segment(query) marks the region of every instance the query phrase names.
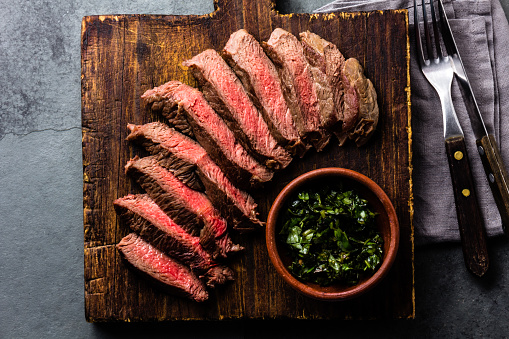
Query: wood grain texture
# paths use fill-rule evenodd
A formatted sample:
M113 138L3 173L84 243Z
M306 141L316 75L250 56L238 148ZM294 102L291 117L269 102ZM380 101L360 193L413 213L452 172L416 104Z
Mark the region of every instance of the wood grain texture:
M306 14L279 15L271 0L224 0L216 2L216 11L210 15L192 16L132 15L84 17L82 24L82 111L84 190L85 308L87 321L212 320L248 318L347 319L413 318L415 313L414 294L411 158L408 22L406 10L364 13ZM170 80L179 80L194 86L196 82L180 63L207 48L222 49L232 32L244 27L258 39L267 40L275 27L281 27L296 34L308 29L335 43L346 56L358 58L376 88L381 115L378 129L369 143L359 149L350 143L341 148L334 142L321 153L310 152L303 158L295 161L262 190L251 192L259 204L261 219L266 219L270 205L281 188L298 175L311 169L334 166L353 169L371 178L383 188L395 206L401 228L399 253L391 272L383 282L359 299L337 303L316 301L302 296L291 290L277 274L267 255L263 231L243 235L232 232L232 238L246 248L244 252L231 258L228 263L236 274L236 281L212 291L210 300L201 304L165 294L138 277L123 264L114 246L130 230L118 220L113 208L114 198L141 191L124 173L124 166L131 156L143 154L142 150L126 141L128 123L140 124L162 119L141 104L140 96L145 91Z
M487 135L476 141L476 142L487 179L502 220L502 226L505 234L509 236L509 175L504 164L495 139L493 135Z
M480 277L484 275L489 267L489 263L486 232L478 201L465 142L463 135L446 139L445 143L451 177L453 185L457 217L465 263L467 268L474 274Z

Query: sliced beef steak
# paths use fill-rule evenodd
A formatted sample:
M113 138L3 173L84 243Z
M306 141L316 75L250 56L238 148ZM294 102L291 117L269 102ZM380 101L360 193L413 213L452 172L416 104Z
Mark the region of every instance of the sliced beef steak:
M269 40L263 44L265 50L278 69L285 97L300 135L304 140L311 143L319 152L329 143L330 135L322 125L322 116L329 117L334 107L331 89L326 76L319 68L311 66L304 55L304 48L298 39L290 33L280 28L276 28L272 33Z
M260 226L264 224L257 218L257 205L251 196L235 187L208 155L204 148L195 141L162 123L156 122L138 126L129 124L128 128L131 132L126 139L136 141L140 143L155 156L163 156L159 161L165 168L165 159L179 159L170 161L170 165L176 163L180 168L187 167L198 170L201 180L205 186L207 195L214 205L236 228L252 228L254 224Z
M191 137L194 137L192 127L188 124L187 116L185 111L177 102L168 100L164 100L157 91L157 86L155 89L149 90L144 93L141 98L147 103L148 103L153 111L159 111L167 120L169 124L181 132Z
M178 110L185 111L187 118L196 138L214 161L223 171L228 178L237 185L243 188L249 188L271 180L274 174L254 159L236 139L233 133L207 102L200 91L194 88L177 81L171 81L144 93L142 98L154 108L154 104L160 107L159 103L164 102Z
M367 142L375 130L377 126L379 118L379 109L377 101L377 94L372 83L364 74L363 68L357 60L353 58L349 58L345 63L343 71L345 81L355 90L358 100L358 120L355 125L350 131L349 134L350 139L354 140L357 146L362 146Z
M208 286L212 287L218 284L223 284L229 280L233 280L233 272L227 267L219 265L213 261L211 257L202 247L199 243L200 239L189 234L178 225L160 209L160 208L148 195L144 194L132 195L133 194L114 200L115 210L124 222L128 224L131 229L158 249L173 258L188 266L202 278L204 278Z
M131 159L126 166L126 172L134 176L140 185L167 215L193 235L200 234L200 244L215 258L220 257L226 257L227 253L242 250L240 246L233 244L228 234L226 222L212 204L205 194L191 189L180 181L169 171L158 164L156 158L151 156ZM203 225L200 232L197 228Z
M159 142L153 142L150 137L145 137L146 134L154 134L153 130L161 131L162 129L170 131L169 126L161 122L155 122L144 125L140 125L128 124L127 126L131 133L125 138L129 141L133 141L141 145L156 158L161 165L173 173L178 179L191 188L200 191L204 191L203 185L198 175L196 164L188 161L178 154L162 147ZM193 140L177 131L173 128L171 128L171 132L184 136L186 139Z
M201 302L208 299L208 293L204 284L190 269L162 252L143 240L142 238L134 233L130 233L119 242L116 247L127 261L131 265L145 275L166 288L170 292L178 295L185 296L196 301Z
M181 181L189 187L196 190L203 191L205 190L197 172L196 163L190 162L174 153L164 149L157 143L152 142L149 138L144 137L144 133L150 133L150 129L157 129L158 126L162 126L158 129L165 128L170 129L166 124L159 122L146 124L146 127L128 124L128 129L132 132L127 136L127 140L136 142L140 144L156 158L161 165L170 171ZM175 133L182 134L172 129ZM132 133L134 129L136 132Z
M322 114L322 125L326 128L333 132L337 132L341 131L343 121L344 91L343 84L341 80L342 70L345 63L345 58L335 45L323 39L316 34L307 31L300 33L301 42L304 48L304 52L308 60L311 65L320 69L327 76L328 82L332 91L333 99L333 110L324 113L331 113L327 115Z
M247 90L253 102L262 114L270 130L277 141L293 154L301 156L306 152L307 148L301 140L289 109L284 98L281 84L276 67L274 65L267 56L257 40L245 30L241 29L231 35L223 50L223 54L226 60L235 72Z
M359 96L355 88L348 78L344 74L342 77L343 81L342 81L345 88L344 96L344 100L343 113L344 118L341 131L335 133L339 141L339 145L343 145L346 141L351 131L355 126L359 118Z
M355 87L354 83L352 83L350 77L347 76L345 72L345 67L343 67L342 74L342 81L344 88L343 122L341 131L335 133L339 141L339 144L342 145L346 142L351 131L356 125L359 118L359 95Z
M278 144L270 132L267 124L249 97L241 82L222 57L214 50L208 49L182 64L190 68L201 85L205 97L217 113L221 115L235 135L244 147L252 151L253 156L264 163L267 167L275 170L286 167L292 160L291 154Z

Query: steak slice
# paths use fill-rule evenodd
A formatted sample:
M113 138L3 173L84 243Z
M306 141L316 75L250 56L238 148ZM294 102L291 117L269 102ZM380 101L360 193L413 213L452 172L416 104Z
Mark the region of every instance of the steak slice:
M249 188L271 180L274 174L253 158L237 141L233 133L207 102L200 91L194 88L177 81L170 81L143 94L142 99L153 106L160 107L161 102L165 103L167 107L171 105L177 110L185 111L187 118L195 136L198 141L230 180L242 188Z
M161 122L155 122L145 125L140 125L128 124L127 126L131 133L125 138L129 141L133 141L141 145L158 160L158 163L170 171L181 181L189 187L196 190L204 191L203 185L198 175L197 170L196 163L189 162L176 154L164 149L157 143L152 142L149 138L144 137L145 132L150 133L150 129L163 129L161 128L171 129L167 125ZM183 135L182 133L177 132L172 128L174 132ZM136 129L136 133L132 132Z
M304 48L304 52L309 63L313 66L318 68L327 76L328 82L332 91L333 103L333 109L324 113L331 113L327 115L322 114L322 125L326 128L333 132L341 131L343 121L344 121L343 111L344 101L344 91L343 84L341 80L342 70L345 63L345 58L336 46L312 32L307 31L300 33L301 42Z
M193 235L200 234L200 244L215 258L220 257L226 257L227 253L239 251L242 247L233 244L227 232L227 223L218 212L204 193L191 189L180 181L169 171L158 164L156 158L150 156L142 158L136 157L128 162L126 166L126 172L134 176L139 184L160 207L168 215L177 223Z
M229 280L233 280L233 272L227 267L219 265L213 261L211 257L202 247L199 243L199 237L192 236L186 232L162 211L158 205L146 194L131 195L131 194L114 201L114 206L117 213L125 223L129 225L131 229L155 247L171 257L190 267L195 272L205 279L207 286L213 287L217 284L223 284Z
M347 76L345 72L345 67L343 67L342 76L342 81L344 88L344 98L343 115L344 117L341 131L335 133L339 141L339 145L343 145L348 138L349 134L356 124L359 118L359 107L360 103L359 99L359 95L355 87L354 83L352 83L350 77Z
M192 72L202 87L204 96L218 114L222 116L228 126L245 148L249 149L255 157L269 168L276 170L286 167L292 160L291 154L278 144L270 132L267 124L249 97L241 82L222 57L214 50L208 49L182 64L191 68Z
M282 145L294 155L302 156L307 151L308 147L301 141L291 113L283 96L282 85L278 75L277 69L267 56L257 40L245 30L241 29L231 35L223 50L223 55L228 63L237 75L250 95L251 99L261 113L276 141Z
M235 187L226 177L221 169L214 163L205 150L195 141L162 123L154 122L143 125L135 125L129 124L128 128L131 132L127 138L131 141L136 141L140 143L155 156L161 156L159 163L165 168L165 159L179 159L170 161L170 166L175 163L180 167L187 167L193 170L197 169L201 179L206 189L206 194L215 206L236 228L246 227L251 228L255 225L262 226L263 224L257 217L257 205L251 196Z
M174 127L181 132L191 137L194 137L193 131L187 120L186 112L178 105L174 102L160 99L162 98L157 97L157 93L152 90L147 90L141 98L145 100L145 102L149 103L153 111L160 111L162 115L166 118L170 125Z
M372 83L364 74L363 68L360 64L357 59L351 58L345 62L344 70L343 71L345 82L348 82L350 86L354 88L358 98L358 120L355 125L351 130L349 134L349 138L355 141L357 146L362 146L367 142L375 130L377 126L379 118L379 109L377 101L377 94Z
M131 124L126 125L131 132L132 133L125 138L130 141L134 141L140 144L157 159L160 165L172 172L172 174L189 187L195 190L204 191L203 185L198 175L196 165L195 163L189 162L173 153L162 149L158 143L154 143L149 140L144 138L144 133L142 132L132 134L133 129L140 130L142 126L138 126ZM147 131L152 126L161 126L169 128L164 123L158 122L147 124Z
M353 62L353 59L349 61L348 69L346 69L346 62L344 57L336 46L313 33L307 31L300 34L301 39L306 56L311 64L321 69L327 76L333 92L334 108L333 114L328 117L323 117L326 119L325 124L337 137L340 145L343 145L359 121L360 105L359 91L357 87L363 84L356 84L354 79L357 75L352 74L356 67Z
M189 268L168 256L151 245L134 233L130 233L119 242L116 246L126 261L131 265L153 281L158 282L158 285L162 286L170 292L179 295L187 297L198 302L204 301L208 299L208 293L204 284Z
M272 33L269 40L262 44L267 54L278 68L286 101L292 113L295 123L300 135L306 142L310 142L319 152L329 143L330 135L322 125L322 116L329 117L333 109L332 91L329 85L326 75L316 67L311 66L304 55L304 48L298 39L290 33L280 28L276 28Z

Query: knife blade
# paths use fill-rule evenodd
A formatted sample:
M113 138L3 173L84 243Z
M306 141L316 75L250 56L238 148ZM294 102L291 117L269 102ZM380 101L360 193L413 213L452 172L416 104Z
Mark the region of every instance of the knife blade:
M445 23L447 27L443 27L443 39L449 55L459 87L466 105L471 124L476 140L477 150L479 155L493 196L502 221L502 227L505 234L509 237L509 176L505 167L495 138L493 134L488 132L476 100L453 35L441 0L439 0L438 5L441 21Z

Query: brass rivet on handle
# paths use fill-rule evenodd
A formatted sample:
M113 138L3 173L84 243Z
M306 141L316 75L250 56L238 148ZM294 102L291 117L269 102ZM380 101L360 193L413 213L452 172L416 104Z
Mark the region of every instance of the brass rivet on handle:
M456 151L454 154L454 158L457 160L461 160L463 157L463 153L460 151Z
M470 194L470 190L468 189L464 189L463 188L462 193L465 197L468 197Z

